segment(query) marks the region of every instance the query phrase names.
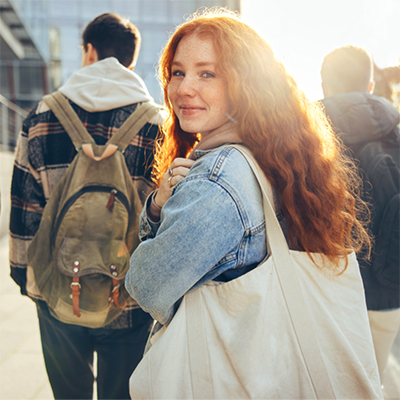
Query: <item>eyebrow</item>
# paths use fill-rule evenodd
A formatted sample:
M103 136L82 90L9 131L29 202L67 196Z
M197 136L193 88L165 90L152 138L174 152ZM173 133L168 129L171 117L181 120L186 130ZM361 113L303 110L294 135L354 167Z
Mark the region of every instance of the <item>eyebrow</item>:
M212 62L208 62L206 61L204 62L199 62L195 64L198 67L212 66L216 66L216 63ZM171 63L171 67L174 66L178 66L178 67L182 66L182 63L178 61L174 61Z

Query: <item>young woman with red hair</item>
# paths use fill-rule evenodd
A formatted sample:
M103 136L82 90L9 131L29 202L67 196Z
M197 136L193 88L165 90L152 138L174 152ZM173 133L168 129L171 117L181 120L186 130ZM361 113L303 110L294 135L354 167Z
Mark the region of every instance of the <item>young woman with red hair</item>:
M276 213L290 248L309 253L323 253L331 262L336 275L343 273L346 266L339 266L339 260L364 245L369 245L369 238L359 219L361 202L355 192L358 182L351 165L342 155L341 146L319 106L309 102L280 62L275 57L269 45L251 28L232 13L219 9L205 11L179 26L168 42L161 57L159 71L168 115L155 156L154 177L158 187L148 199L141 216L140 235L142 242L132 255L131 266L126 278L126 288L140 306L164 326L170 323L184 295L210 281L227 282L242 276L256 267L267 255L265 223L260 187L243 155L229 144L241 144L249 148L272 186Z

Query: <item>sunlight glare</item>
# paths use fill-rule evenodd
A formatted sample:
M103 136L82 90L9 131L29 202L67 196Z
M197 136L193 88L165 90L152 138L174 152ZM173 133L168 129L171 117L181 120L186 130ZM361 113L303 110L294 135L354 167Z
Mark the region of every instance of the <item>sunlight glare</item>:
M400 64L400 31L399 27L400 1L394 0L284 0L277 1L262 0L241 0L243 20L259 32L272 47L277 58L283 62L287 69L293 76L300 87L311 101L322 98L319 70L324 56L335 48L349 44L360 46L368 50L379 68Z

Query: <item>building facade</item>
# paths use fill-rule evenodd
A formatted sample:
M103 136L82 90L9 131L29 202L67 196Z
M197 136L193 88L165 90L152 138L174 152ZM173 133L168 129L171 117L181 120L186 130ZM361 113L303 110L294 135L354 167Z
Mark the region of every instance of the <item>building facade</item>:
M183 22L185 17L202 7L222 6L240 12L240 0L0 0L0 145L3 150L14 151L21 123L29 111L44 95L57 89L68 80L71 75L81 67L81 34L86 25L94 18L104 12L117 13L133 22L140 30L142 37L141 50L135 72L142 77L155 101L162 102L162 93L156 76L158 59L164 45L174 27Z
M49 66L49 85L50 91L56 89L66 81L81 65L81 34L86 25L94 18L103 12L113 12L127 18L139 28L142 36L142 46L135 72L143 78L151 94L156 101L161 101L161 91L156 76L156 68L159 55L171 32L174 27L184 21L184 16L192 13L201 7L223 6L233 10L240 11L240 0L12 0L24 22L29 29L32 36L39 46L40 50Z
M15 147L22 120L26 117L27 111L45 94L49 92L47 69L47 64L42 54L11 0L0 0L0 142L1 150L12 151Z

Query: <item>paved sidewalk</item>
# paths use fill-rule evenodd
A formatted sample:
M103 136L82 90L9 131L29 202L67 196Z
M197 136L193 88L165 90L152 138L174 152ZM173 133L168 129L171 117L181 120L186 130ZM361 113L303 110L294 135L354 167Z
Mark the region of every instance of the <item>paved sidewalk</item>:
M0 259L1 263L0 274L0 400L12 400L16 399L27 400L35 399L46 400L54 399L52 393L45 370L41 348L36 308L33 302L25 296L21 296L18 287L9 276L8 253L8 239L6 235L0 241Z
M34 399L49 400L53 398L52 392L46 374L41 349L36 311L34 303L29 299L20 295L19 288L9 276L8 247L8 223L10 206L9 201L10 185L14 154L7 152L0 152L0 162L1 166L0 175L1 204L0 223L0 400L7 400L19 399L27 400Z
M0 400L12 400L16 399L27 400L34 399L47 400L54 399L47 377L42 356L38 324L35 305L29 298L20 295L19 289L9 275L8 246L8 225L10 205L9 195L14 153L0 152L0 179L1 201L0 226Z

